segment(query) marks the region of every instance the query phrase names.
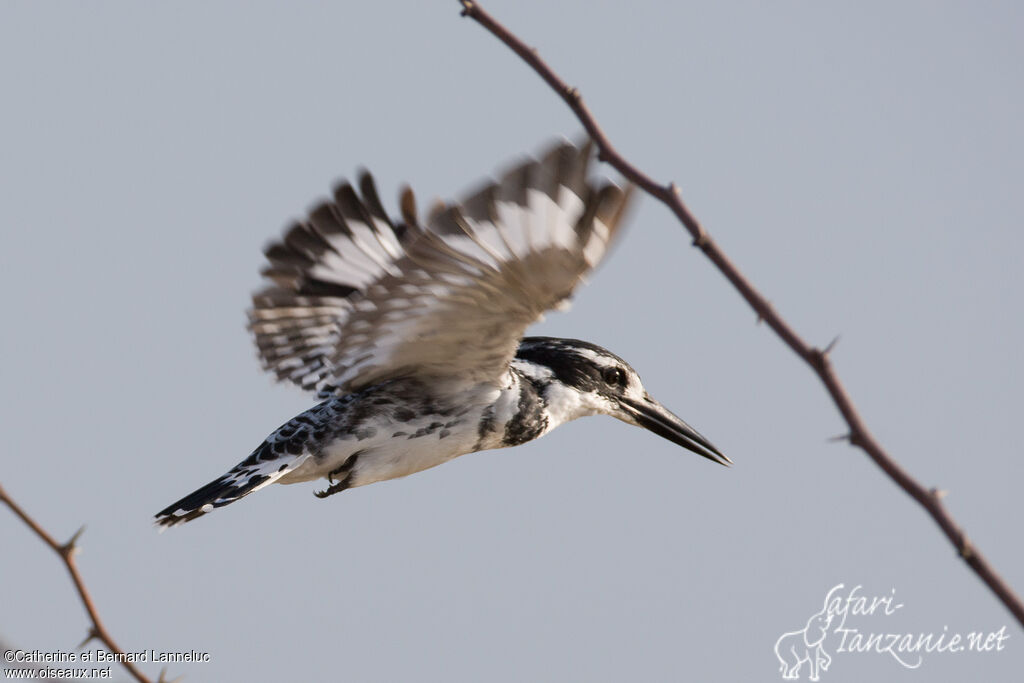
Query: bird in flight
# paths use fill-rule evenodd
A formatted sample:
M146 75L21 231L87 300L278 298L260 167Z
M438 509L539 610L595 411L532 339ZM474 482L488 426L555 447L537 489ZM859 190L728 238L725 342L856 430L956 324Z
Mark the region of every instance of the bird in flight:
M249 456L224 475L158 512L155 523L164 528L190 521L274 483L288 484L326 478L327 488L314 494L322 499L353 487L410 475L468 453L526 443L577 417L604 414L646 429L723 466L731 462L703 436L648 395L633 367L601 346L573 339L522 336L529 325L565 302L606 253L619 228L633 189L590 178L591 146L561 142L537 160L527 160L456 204L439 204L421 221L409 188L400 194L401 219L389 219L369 173L361 173L357 189L347 182L266 248L265 287L254 294L248 321L263 366L279 378L316 393L318 404L277 428Z

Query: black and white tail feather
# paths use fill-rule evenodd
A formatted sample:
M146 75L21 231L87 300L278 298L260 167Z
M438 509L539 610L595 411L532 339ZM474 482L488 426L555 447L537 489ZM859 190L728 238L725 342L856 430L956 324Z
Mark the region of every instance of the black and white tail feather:
M229 504L249 494L259 490L273 483L303 463L308 454L279 465L276 461L261 463L248 459L238 464L224 475L202 487L176 502L157 515L157 524L163 528L190 521L215 509Z
M439 205L420 223L411 190L401 193L401 220L389 219L369 172L359 174L358 189L346 182L337 187L332 200L321 203L264 250L269 264L261 271L270 283L254 295L248 320L263 366L277 377L317 393L321 403L281 427L234 469L155 515L161 528L189 521L275 482L288 483L325 477L332 485L323 495L428 468L464 453L513 444L498 432L511 427L529 389L537 404L532 411L547 407L548 394L535 371L513 362L527 326L563 303L604 256L621 223L631 191L588 177L592 148L563 142L552 147L540 160L528 160L455 204ZM534 437L575 416L604 412L639 425L634 416L616 413L595 400L574 412L554 411ZM582 363L615 363L611 361L581 351Z

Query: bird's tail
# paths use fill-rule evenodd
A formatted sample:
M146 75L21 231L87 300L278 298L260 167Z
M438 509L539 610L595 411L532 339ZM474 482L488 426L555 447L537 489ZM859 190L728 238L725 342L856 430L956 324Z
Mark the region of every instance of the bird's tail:
M269 443L265 442L245 460L220 477L172 504L155 515L155 523L161 530L193 520L215 509L229 504L249 494L273 483L303 463L308 455L274 454Z

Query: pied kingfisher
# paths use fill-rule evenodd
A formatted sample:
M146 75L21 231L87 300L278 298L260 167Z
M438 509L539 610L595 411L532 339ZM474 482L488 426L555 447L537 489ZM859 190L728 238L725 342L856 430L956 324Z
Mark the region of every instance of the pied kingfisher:
M588 177L591 144L577 147L563 141L538 160L528 160L456 204L438 204L421 223L409 188L400 193L401 220L389 220L369 173L361 172L358 192L347 182L264 250L269 263L261 273L271 282L254 295L249 320L262 364L279 378L316 392L320 403L282 425L231 471L157 513L157 525L171 526L191 520L274 483L287 484L326 478L329 486L315 495L324 498L349 488L410 475L470 452L523 444L581 416L605 414L648 430L721 465L731 462L700 434L648 395L632 366L600 346L578 340L522 336L528 326L565 301L602 258L616 234L632 191L606 181L598 183Z

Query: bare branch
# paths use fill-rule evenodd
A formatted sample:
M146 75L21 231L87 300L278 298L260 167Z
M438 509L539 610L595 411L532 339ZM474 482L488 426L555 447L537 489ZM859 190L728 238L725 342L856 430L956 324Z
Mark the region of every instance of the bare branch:
M79 647L82 647L92 640L99 640L111 653L124 656L125 652L118 646L101 621L93 601L76 566L75 557L78 540L86 527L81 527L66 543L60 544L18 505L12 500L0 484L0 501L5 504L48 546L61 557L70 575L91 623L87 636ZM134 679L142 683L152 683L132 662L122 661L122 665Z
M781 317L721 250L683 202L678 187L673 183L659 184L628 161L612 146L586 105L578 90L567 85L537 54L472 0L460 0L462 15L476 21L523 59L571 108L598 148L598 157L615 168L627 178L670 209L693 237L693 244L703 252L736 289L756 313L758 321L766 323L792 351L802 358L817 374L850 429L844 438L864 451L894 482L923 507L939 526L959 554L1023 626L1024 604L969 540L942 503L940 492L923 487L892 459L867 428L827 356L835 341L823 350L811 346Z

